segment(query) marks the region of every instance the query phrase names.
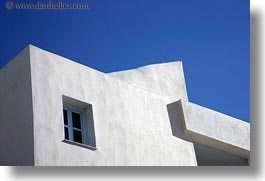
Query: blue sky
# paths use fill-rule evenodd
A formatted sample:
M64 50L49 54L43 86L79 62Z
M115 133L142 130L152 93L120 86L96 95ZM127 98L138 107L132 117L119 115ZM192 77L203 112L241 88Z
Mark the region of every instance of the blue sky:
M63 56L80 63L104 72L109 72L134 68L150 64L179 60L183 61L187 90L190 101L246 121L250 122L250 19L249 0L144 0L81 0L69 1L65 0L66 3L89 2L91 6L90 10L20 10L16 9L6 10L5 5L6 1L1 1L0 14L0 68L5 64L27 45L31 44ZM20 0L12 2L29 2L34 3L39 1Z

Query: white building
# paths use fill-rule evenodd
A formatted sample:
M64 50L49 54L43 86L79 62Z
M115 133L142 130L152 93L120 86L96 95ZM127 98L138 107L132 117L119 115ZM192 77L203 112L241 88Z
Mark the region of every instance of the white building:
M43 165L110 166L186 166L209 165L248 165L250 152L250 124L189 102L187 94L181 61L147 66L136 69L106 74L30 45L0 70L0 165L32 165L39 166Z

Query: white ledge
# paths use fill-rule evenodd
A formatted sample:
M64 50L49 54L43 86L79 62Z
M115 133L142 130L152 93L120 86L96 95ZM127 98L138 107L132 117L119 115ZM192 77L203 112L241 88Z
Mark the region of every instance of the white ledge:
M97 150L97 148L90 145L88 145L76 142L69 140L65 139L63 140L62 141L62 142L77 146L78 146L89 149L93 151Z
M249 158L250 152L250 124L248 123L232 117L215 111L183 100L178 100L178 108L181 120L183 124L184 133L192 138L196 142L208 145L208 146L222 150L245 158Z

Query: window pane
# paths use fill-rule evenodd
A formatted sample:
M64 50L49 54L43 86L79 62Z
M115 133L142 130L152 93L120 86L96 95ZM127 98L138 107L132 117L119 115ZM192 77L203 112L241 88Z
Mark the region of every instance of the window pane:
M68 119L67 114L67 110L64 109L63 112L64 120L64 124L67 125L68 125Z
M69 140L69 135L68 128L66 127L64 127L65 135L65 139Z
M73 112L72 113L73 127L81 129L81 119L80 114Z
M80 131L74 130L73 129L74 137L74 141L77 142L82 143L82 133Z

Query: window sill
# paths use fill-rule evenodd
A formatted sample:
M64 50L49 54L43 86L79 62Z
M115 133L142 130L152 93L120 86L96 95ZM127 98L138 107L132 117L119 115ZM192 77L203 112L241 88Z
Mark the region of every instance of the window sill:
M90 145L83 144L76 142L70 140L64 139L62 142L77 146L78 146L89 149L93 151L97 150L97 148Z

